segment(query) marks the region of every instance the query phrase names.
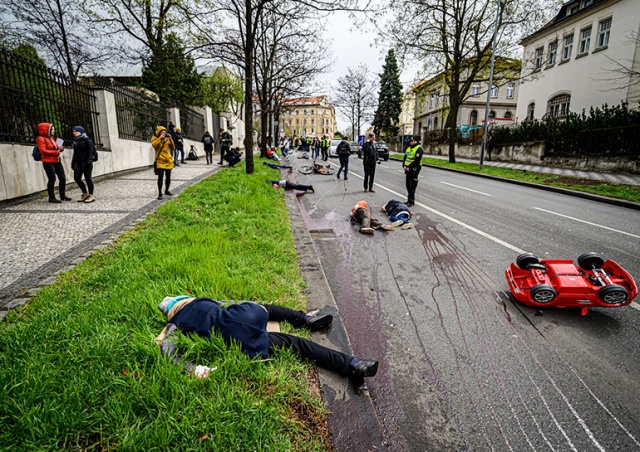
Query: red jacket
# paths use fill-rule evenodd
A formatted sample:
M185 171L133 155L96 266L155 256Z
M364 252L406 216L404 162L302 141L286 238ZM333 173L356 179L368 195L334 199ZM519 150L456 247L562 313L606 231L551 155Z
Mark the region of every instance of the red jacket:
M48 123L40 123L37 127L39 135L36 140L36 145L37 145L41 155L41 161L44 163L56 163L60 162L60 151L64 149L56 144L56 140L51 135L52 124Z

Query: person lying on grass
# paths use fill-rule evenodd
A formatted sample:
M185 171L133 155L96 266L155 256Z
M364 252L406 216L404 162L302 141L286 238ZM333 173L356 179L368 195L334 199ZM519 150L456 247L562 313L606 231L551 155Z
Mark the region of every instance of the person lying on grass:
M167 297L158 305L158 309L167 317L168 323L155 341L161 346L162 354L171 358L173 362L182 364L186 371L195 373L198 378L206 378L211 370L205 366L196 366L190 363L181 363L181 356L174 342L175 336L178 330L185 334L196 334L206 339L210 340L212 334L219 334L228 346L233 340L239 343L243 352L252 358L258 356L264 359L279 348L291 348L300 358L308 360L325 369L356 379L373 376L377 373L378 360L362 360L317 344L309 340L288 334L276 332L267 332L267 321L287 321L295 327L307 326L313 331L324 329L331 325L333 318L330 314L321 314L317 311L307 313L269 304L262 305L254 302L231 303L218 301L210 298L190 298L186 296Z
M310 191L313 193L315 193L314 187L311 185L298 184L290 182L286 180L266 180L266 182L272 184L275 189L281 187L285 189L304 191Z
M288 172L291 172L292 168L292 166L288 165L280 165L269 162L263 162L263 164L270 167L274 169L286 169L291 170Z

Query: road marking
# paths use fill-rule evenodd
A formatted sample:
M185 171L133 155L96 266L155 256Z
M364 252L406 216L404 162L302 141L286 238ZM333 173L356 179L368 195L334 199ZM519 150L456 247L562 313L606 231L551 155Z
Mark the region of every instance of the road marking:
M482 192L468 188L460 186L442 181L441 182L441 183L447 185L461 189L473 192L479 194L492 197L491 196L493 195L486 193Z
M534 209L555 215L569 219L579 222L598 227L608 230L640 239L640 236L634 234L619 230L595 223L558 213L537 207L533 207Z

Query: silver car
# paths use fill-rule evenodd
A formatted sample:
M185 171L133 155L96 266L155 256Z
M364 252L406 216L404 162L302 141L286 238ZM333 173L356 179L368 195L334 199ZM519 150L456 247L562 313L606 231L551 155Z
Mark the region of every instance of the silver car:
M335 140L335 139L330 141L329 145L328 152L329 157L337 157L337 147L342 140Z

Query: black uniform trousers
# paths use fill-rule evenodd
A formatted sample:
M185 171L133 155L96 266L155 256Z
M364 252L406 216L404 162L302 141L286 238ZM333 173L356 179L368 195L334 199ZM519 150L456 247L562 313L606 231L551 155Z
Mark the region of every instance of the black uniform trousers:
M363 164L364 174L364 189L369 189L370 191L373 187L376 168L376 164L375 162L372 164Z
M351 357L343 353L323 346L303 338L283 333L270 332L268 335L270 352L283 347L292 349L300 358L308 360L320 367L340 374L345 377L348 374ZM264 305L268 312L270 321L286 321L296 327L304 326L306 322L304 313L279 306L269 305Z
M418 184L419 178L419 174L420 170L409 169L405 174L406 180L406 186L408 194L408 203L412 204L415 203L415 192Z

